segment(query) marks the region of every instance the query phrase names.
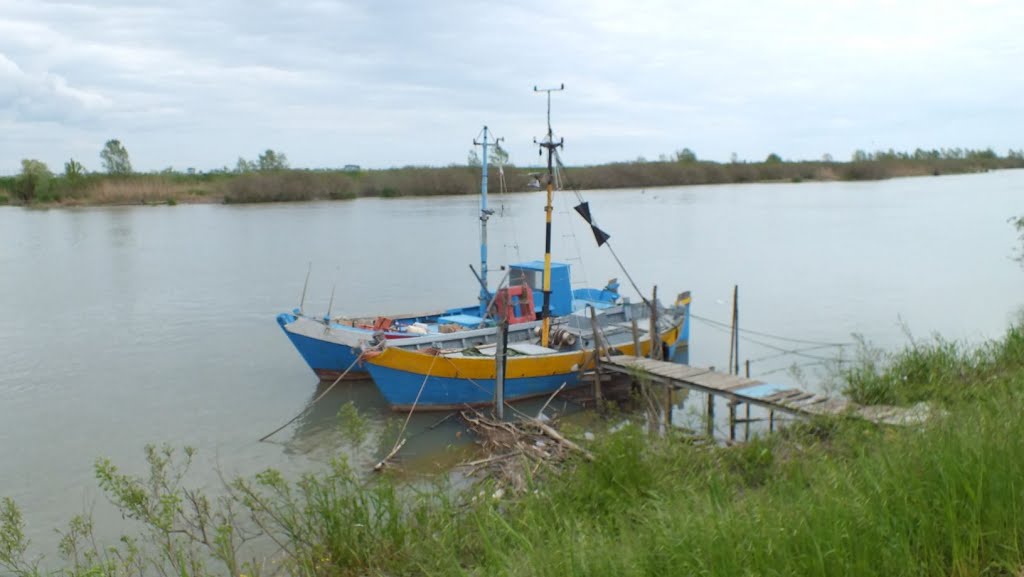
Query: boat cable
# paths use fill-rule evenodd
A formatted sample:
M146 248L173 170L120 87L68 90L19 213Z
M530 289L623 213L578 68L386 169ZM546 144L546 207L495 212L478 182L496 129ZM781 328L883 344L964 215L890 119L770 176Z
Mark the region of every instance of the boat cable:
M764 358L751 360L752 363L756 360L764 360L781 356L790 355L798 356L819 361L838 363L846 363L851 361L835 357L826 357L818 355L811 355L804 351L817 350L823 348L835 348L830 344L825 344L828 346L818 346L806 348L787 349L746 336L740 335L745 341L776 351L782 354L770 355ZM709 325L713 328L725 332L731 330L727 327L723 328L715 325Z
M525 418L531 418L533 417L519 410L508 401L503 401L504 405L514 412ZM467 377L462 377L468 382L482 391L493 394L493 391L487 389L471 378ZM442 354L437 355L445 359L457 372L458 367L447 357Z
M828 366L830 363L819 361L811 362L797 364L797 363L771 370L760 374L759 376L766 376L778 373L784 371L798 370L809 367L820 366Z
M834 342L818 341L781 336L749 329L739 328L740 333L747 333L763 337L800 344L816 345L837 347L852 346L856 344L855 342ZM690 314L693 318L706 323L727 329L731 329L732 325L694 314Z
M364 357L362 352L335 380L329 387L309 403L297 414L291 419L275 430L260 438L258 442L264 442L269 438L282 430L297 420L307 412L319 401L331 391L358 363L362 361Z
M380 471L386 464L402 447L406 443L407 439L403 436L419 401L426 384L429 379L438 355L433 355L430 365L418 391L413 403L401 428L396 438L395 443L391 450L374 468L375 471Z
M607 246L618 266L644 303L653 306L640 289L614 250L609 240L605 240L604 245ZM565 173L565 181L569 182L568 173L556 149L554 156L556 163L562 173ZM585 201L579 191L579 187L574 184L569 184L568 189L573 191L578 201L581 203ZM596 221L594 223L596 227Z
M561 210L559 214L566 215L565 221L567 225L568 232L562 234L563 248L567 254L575 251L576 259L566 259L575 260L578 264L580 274L576 276L579 280L574 284L585 287L590 286L580 241L576 233L576 227L572 216L575 212L568 202L567 195L558 195L558 201L561 206ZM563 182L561 175L561 163L554 165L555 187L556 191L564 191Z

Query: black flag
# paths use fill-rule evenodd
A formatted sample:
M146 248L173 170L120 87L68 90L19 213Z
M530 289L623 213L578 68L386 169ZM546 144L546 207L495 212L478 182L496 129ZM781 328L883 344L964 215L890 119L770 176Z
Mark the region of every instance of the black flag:
M575 207L573 208L584 218L591 228L598 246L601 246L610 239L610 235L600 229L593 223L588 202L583 202Z

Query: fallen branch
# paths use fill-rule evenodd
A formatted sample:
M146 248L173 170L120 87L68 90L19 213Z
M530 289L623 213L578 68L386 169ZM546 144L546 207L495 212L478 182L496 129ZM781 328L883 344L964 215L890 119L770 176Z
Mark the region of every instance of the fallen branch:
M406 441L406 438L402 438L386 456L372 468L374 471L378 472L384 469L388 464L389 460L393 458L401 449L404 445Z
M556 430L550 426L538 420L534 419L531 423L539 428L547 436L558 442L564 446L572 450L580 453L588 460L592 461L594 458L592 453L584 449L574 442L566 438Z

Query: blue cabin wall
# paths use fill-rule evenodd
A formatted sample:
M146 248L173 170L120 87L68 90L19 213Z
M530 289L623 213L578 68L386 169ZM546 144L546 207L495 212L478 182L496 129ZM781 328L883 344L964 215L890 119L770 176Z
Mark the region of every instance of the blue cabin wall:
M563 316L573 313L573 298L570 275L570 266L565 263L553 263L551 265L551 285L550 312L551 316ZM536 260L509 266L509 287L525 283L529 285L535 293L534 300L536 310L539 314L543 301L542 295L544 262Z

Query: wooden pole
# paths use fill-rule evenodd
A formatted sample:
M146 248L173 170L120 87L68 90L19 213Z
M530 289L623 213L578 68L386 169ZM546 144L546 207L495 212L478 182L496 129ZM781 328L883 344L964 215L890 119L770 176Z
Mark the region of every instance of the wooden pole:
M745 441L749 441L750 437L751 408L749 403L745 403ZM745 374L746 378L750 379L750 361L748 358L745 362Z
M661 352L660 337L657 324L658 319L657 302L657 287L656 284L653 288L651 303L650 330L649 338L651 347L649 357L655 360L661 360Z
M736 311L737 285L734 285L732 318L730 328L730 341L729 358L727 366L727 370L729 374L733 374L734 358L738 356L738 352L736 350L736 340L737 324ZM734 373L738 375L738 370Z
M499 420L504 420L504 390L506 371L507 345L508 329L508 319L502 319L497 334L497 341L495 358L496 366L496 377L494 393L495 414Z
M739 328L738 305L738 285L734 285L733 306L733 334L735 355L734 360L734 374L738 375L740 374L739 365L739 341L738 332Z
M730 401L728 405L729 409L729 433L730 441L736 441L736 401Z
M602 402L602 387L601 356L602 339L600 335L598 322L596 316L596 311L593 306L588 305L592 328L593 335L592 342L594 349L595 373L594 392L595 405L600 409Z
M665 395L664 414L665 432L667 436L668 430L672 425L673 401L672 403L673 390L672 386L666 383L665 386Z
M715 395L708 392L706 420L706 433L709 438L714 439L715 402Z
M639 333L638 322L634 317L631 321L632 334L634 349L634 356L638 358L642 358L643 356L640 343L640 338Z

